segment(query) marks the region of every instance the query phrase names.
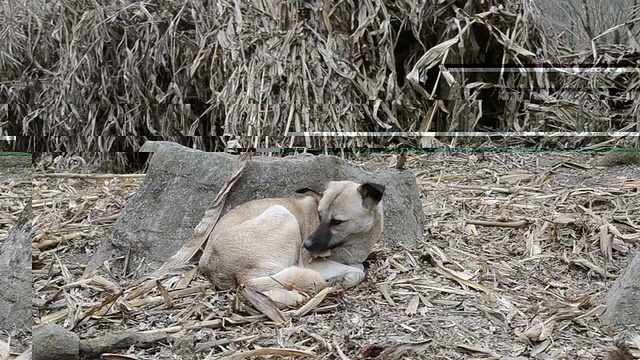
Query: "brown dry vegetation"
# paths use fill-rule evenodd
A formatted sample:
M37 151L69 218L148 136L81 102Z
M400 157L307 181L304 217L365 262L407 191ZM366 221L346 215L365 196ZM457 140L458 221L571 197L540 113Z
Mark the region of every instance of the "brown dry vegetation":
M23 135L16 146L25 151L109 152L138 150L146 137L159 137L212 151L225 144L214 136L229 135L243 146L306 147L385 146L390 138L305 138L286 136L287 131L503 131L638 131L639 50L636 42L612 45L596 34L588 52L578 53L560 43L534 2L480 0L439 2L374 0L329 2L312 1L256 2L192 0L128 1L5 0L1 5L0 20L4 41L0 42L0 127L0 134ZM596 64L600 66L628 66L631 72L619 73L515 72L506 65ZM456 71L452 67L439 68L440 64L462 64L472 67L497 67L497 71ZM572 139L563 146L582 146L607 139ZM638 17L604 33L637 27Z
M254 355L280 354L289 358L362 359L380 355L382 359L439 359L497 358L601 359L616 339L626 341L632 353L640 354L632 339L640 328L603 326L598 320L604 295L640 243L640 168L637 164L612 166L602 155L559 153L533 154L513 153L446 154L409 154L406 165L417 177L427 221L424 243L414 247L381 243L369 260L367 281L349 292L327 295L305 315L277 327L231 292L213 292L192 267L171 276L143 297L126 302L118 293L129 288L133 279L116 281L98 276L79 281L87 258L115 222L127 199L136 191L144 175L118 176L99 174L83 177L72 174L50 175L51 171L36 171L33 183L34 237L34 314L39 321L73 325L83 339L115 330L130 329L135 333L166 331L174 341L151 340L150 348L133 347L114 351L146 359L242 359ZM395 159L385 154L349 160L370 168L393 167ZM80 163L72 172L91 173Z

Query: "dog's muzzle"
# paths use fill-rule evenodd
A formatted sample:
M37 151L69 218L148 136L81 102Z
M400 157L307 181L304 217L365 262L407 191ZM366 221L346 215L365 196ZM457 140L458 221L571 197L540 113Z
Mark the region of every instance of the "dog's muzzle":
M330 243L332 236L331 230L327 224L320 224L316 229L304 243L303 245L305 249L312 253L321 253L330 250Z

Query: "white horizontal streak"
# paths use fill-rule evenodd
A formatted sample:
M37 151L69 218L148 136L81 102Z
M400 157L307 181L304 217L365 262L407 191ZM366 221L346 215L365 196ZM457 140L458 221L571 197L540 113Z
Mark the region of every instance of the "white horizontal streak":
M515 137L537 137L541 136L550 137L561 137L576 136L580 137L589 136L616 137L636 137L640 136L640 132L289 132L285 136L311 136L315 137L322 136L345 137L391 137L395 136L410 137L433 137L437 136L458 137L484 137L488 136Z

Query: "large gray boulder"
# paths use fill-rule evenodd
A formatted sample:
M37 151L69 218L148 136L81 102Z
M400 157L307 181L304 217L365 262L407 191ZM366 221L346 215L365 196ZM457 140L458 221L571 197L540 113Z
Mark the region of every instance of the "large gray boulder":
M602 314L601 318L604 323L615 325L635 325L640 324L640 252L637 252L628 265L624 272L614 282L607 296L606 300L607 310Z
M172 142L149 142L143 145L140 151L154 153L150 160L146 178L136 194L128 201L112 232L108 235L90 261L85 274L92 272L105 261L127 255L129 272L139 266L143 258L146 263L142 266L149 266L154 269L171 257L184 244L191 239L195 226L200 222L206 209L212 202L233 171L238 156L226 153L209 153L191 149ZM294 191L298 186L320 181L338 180L373 181L386 186L384 201L385 226L380 243L384 244L388 242L411 245L419 242L423 239L424 215L415 178L410 172L395 170L384 170L373 174L333 156L296 155L280 158L254 155L244 170L241 177L229 193L222 214L234 207L249 200L269 197L296 196ZM111 265L116 269L122 268L123 260L118 260Z
M9 330L18 329L27 331L31 330L32 311L31 307L32 285L31 252L31 237L32 219L31 204L28 200L26 205L9 235L0 248L0 330Z

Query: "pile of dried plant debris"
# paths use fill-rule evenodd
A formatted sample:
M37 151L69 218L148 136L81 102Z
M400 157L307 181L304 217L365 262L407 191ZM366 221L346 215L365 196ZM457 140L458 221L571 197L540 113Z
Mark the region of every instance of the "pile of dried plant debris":
M355 289L342 293L324 293L301 309L284 312L289 321L277 325L231 292L213 292L194 268L188 266L155 283L153 289L132 301L122 295L130 291L133 281L118 283L104 277L80 278L87 259L118 216L127 199L136 191L144 175L54 174L43 170L34 174L34 218L34 311L40 322L57 322L73 328L83 339L127 328L134 334L154 334L146 344L114 351L145 359L241 359L253 356L279 355L290 358L345 359L431 359L514 358L593 359L621 352L640 356L640 328L604 326L599 323L603 296L640 242L640 167L619 165L605 168L596 166L596 156L585 154L541 154L507 153L461 154L408 154L405 171L415 172L423 197L423 205L428 222L424 244L411 248L398 244L381 244L369 259L367 280ZM392 166L394 159L382 155L350 160L371 166ZM613 234L612 242L600 242L602 232Z
M640 132L640 119L637 115L640 108L640 73L638 69L640 62L640 44L637 48L606 44L601 45L594 42L592 48L588 51L576 53L568 53L562 56L562 63L574 64L575 68L566 68L551 77L554 90L548 97L539 95L532 98L533 102L525 105L525 112L533 114L531 119L544 120L550 126L559 129L570 129L580 132L598 132L607 131ZM640 146L640 139L636 138L635 147ZM588 139L579 139L583 142Z
M638 97L637 74L612 77L600 74L580 73L521 72L506 65L556 65L570 62L596 64L625 62L637 66L637 51L631 46L602 46L595 40L593 55L577 55L560 44L534 2L483 0L470 0L460 9L457 2L392 1L382 0L322 2L318 1L254 2L193 0L160 0L152 2L124 0L75 1L34 0L7 7L0 15L7 39L0 44L5 81L0 88L1 102L24 105L0 108L0 123L8 123L0 132L26 135L17 141L26 151L67 151L84 152L137 151L147 137L166 135L166 139L213 151L220 142L207 136L224 134L236 137L242 147L345 147L369 144L384 145L387 139L371 137L321 137L285 136L290 131L475 131L490 124L497 131L591 131L623 130L639 122L636 117L608 121L607 111L619 97ZM440 68L440 64L468 64L476 70ZM617 94L603 94L602 87L612 87ZM632 106L625 106L624 114L636 114ZM499 67L492 71L476 67ZM4 119L24 119L9 123Z

